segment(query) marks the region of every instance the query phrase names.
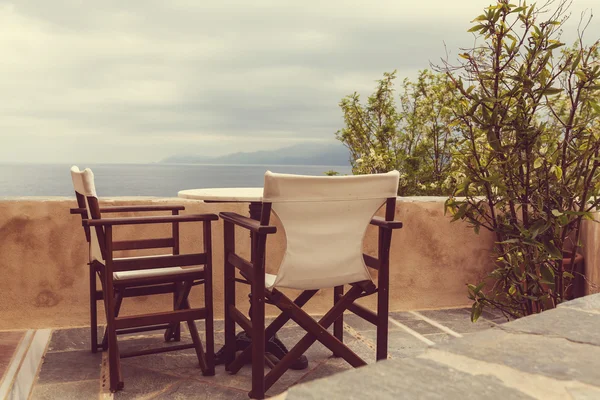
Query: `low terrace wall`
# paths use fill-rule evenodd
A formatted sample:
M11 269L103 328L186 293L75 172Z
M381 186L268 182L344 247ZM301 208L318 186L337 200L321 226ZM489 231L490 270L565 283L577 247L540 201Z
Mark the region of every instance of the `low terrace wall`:
M87 325L89 316L88 271L87 264L88 248L79 216L69 214L69 208L76 206L73 198L19 198L0 200L0 329L32 328ZM439 198L405 198L398 202L395 218L404 222L404 228L394 233L391 258L391 310L401 310L456 307L469 305L465 284L478 281L489 272L491 265L490 250L493 244L493 236L486 232L476 235L466 225L459 222L450 223L450 218L443 215L443 200ZM248 204L212 204L175 198L165 199L135 197L107 199L101 205L182 204L187 208L182 213L217 213L221 211L233 211L247 216ZM222 317L223 266L222 225L220 221L215 223L213 231L215 316ZM115 227L115 239L160 237L170 235L170 225ZM123 306L123 314L166 309L172 304L169 296L154 296L150 298L127 299ZM201 251L202 236L201 223L181 223L181 252ZM271 272L276 269L285 248L285 237L281 228L278 233L269 238L267 269ZM331 291L322 291L309 303L308 310L316 314L331 307L332 295ZM376 229L371 226L366 235L364 245L366 252L375 255L377 247ZM238 230L236 248L249 253L249 236L246 231ZM247 301L247 287L239 284L237 293L239 305ZM194 288L191 304L202 304L202 288ZM365 298L365 306L375 306L375 298ZM122 252L122 255L150 254L137 252ZM591 276L598 278L597 267ZM100 306L100 320L104 312ZM134 214L119 214L126 217Z

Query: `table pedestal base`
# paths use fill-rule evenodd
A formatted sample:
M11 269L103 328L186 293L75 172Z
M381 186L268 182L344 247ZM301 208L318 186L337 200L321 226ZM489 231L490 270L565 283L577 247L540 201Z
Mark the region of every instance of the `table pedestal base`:
M265 348L266 353L272 354L277 360L281 360L288 352L288 351L284 344L275 336L268 341ZM245 332L241 332L236 335L236 339L235 343L236 347L236 351L242 351L246 348L251 345L251 339ZM290 368L296 370L302 370L308 368L308 360L306 356L302 355L292 364ZM215 361L216 365L223 364L224 362L224 356L225 352L223 346L215 355Z

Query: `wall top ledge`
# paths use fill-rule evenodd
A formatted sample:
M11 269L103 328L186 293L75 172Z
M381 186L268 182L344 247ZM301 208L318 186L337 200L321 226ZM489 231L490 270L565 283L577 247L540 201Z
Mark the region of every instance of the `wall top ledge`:
M142 196L111 196L109 197L100 197L101 201L111 202L126 201L141 201L164 202L194 202L197 200L188 200L176 197L164 197ZM63 201L74 201L75 197L65 196L0 196L0 201L12 202L25 201L38 201L42 202ZM444 202L449 197L443 196L413 196L405 197L397 196L397 202Z

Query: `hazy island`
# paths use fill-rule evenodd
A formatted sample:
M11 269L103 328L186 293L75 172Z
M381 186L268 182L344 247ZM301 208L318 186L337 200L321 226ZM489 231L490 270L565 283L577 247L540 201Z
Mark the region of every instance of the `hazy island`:
M174 155L161 160L160 163L179 164L231 164L282 165L312 165L335 166L349 166L349 152L347 148L341 144L332 143L322 144L312 144L300 144L282 148L276 150L247 152L238 152L215 157L203 155Z

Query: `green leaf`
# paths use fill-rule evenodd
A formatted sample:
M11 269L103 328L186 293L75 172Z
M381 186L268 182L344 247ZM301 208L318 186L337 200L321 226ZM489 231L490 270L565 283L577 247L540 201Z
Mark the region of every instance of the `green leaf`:
M472 21L470 22L483 21L487 20L487 19L486 15L482 14L477 17Z
M560 260L558 259L562 259L562 252L556 247L552 241L548 241L544 243L544 247L547 252L555 259Z
M479 293L484 286L485 284L485 282L482 282L478 284L475 288L475 293Z
M537 169L541 167L543 163L543 160L540 158L536 158L536 160L534 162L534 169Z
M567 278L574 279L574 275L571 273L567 271L563 271L563 278Z
M550 212L556 217L561 217L559 216L563 215L563 213L556 209L554 209Z
M508 291L509 295L513 296L516 292L516 287L513 285L511 285Z
M476 322L481 315L482 311L482 305L478 302L477 302L473 304L471 312L471 320L472 322Z
M549 265L545 264L542 264L540 268L540 272L542 276L542 282L548 284L554 284L554 271Z
M563 172L561 167L557 166L553 166L550 170L551 173L554 173L557 179L560 180L562 177Z
M501 242L497 242L500 244L520 243L518 242L520 242L520 240L515 238L511 238L513 239L508 239Z
M499 152L502 150L501 147L499 139L496 137L495 133L492 129L488 129L487 132L487 138L490 145L493 149Z
M484 29L482 28L486 28L486 25L480 24L469 29L467 32L474 32Z
M542 233L548 229L548 225L547 225L545 220L541 219L539 219L531 225L530 230L532 239L533 238L534 239L541 233Z
M555 95L561 93L563 90L560 88L556 88L548 87L550 88L546 88L543 92L544 95Z
M465 214L467 210L468 205L466 202L459 207L457 212L454 215L451 221L452 222L462 218Z

